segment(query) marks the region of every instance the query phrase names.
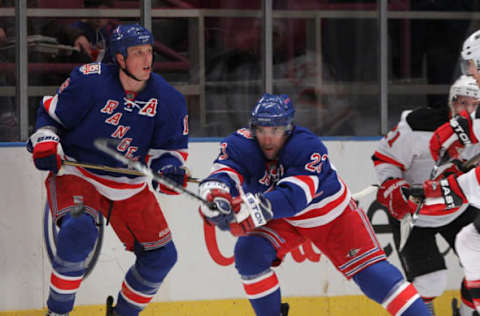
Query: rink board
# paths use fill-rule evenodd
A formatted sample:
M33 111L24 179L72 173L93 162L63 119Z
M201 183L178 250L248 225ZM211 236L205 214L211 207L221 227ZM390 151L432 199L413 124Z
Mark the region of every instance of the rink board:
M227 233L213 231L205 228L197 212L198 203L186 197L159 196L159 199L172 232L179 253L178 262L167 278L144 315L254 315L244 298L243 290L233 265L233 252L234 238ZM0 220L0 267L3 272L0 284L0 315L41 315L48 293L50 265L43 246L42 216L45 199L45 190L43 183L46 173L37 171L32 165L30 155L21 147L0 147L0 168L3 211ZM345 280L327 259L321 256L315 247L309 243L287 256L283 264L276 269L284 297L291 303L296 315L326 315L375 315L373 310L383 311L379 306L366 300L353 282ZM106 297L117 293L125 273L133 262L134 256L125 250L108 225L101 256L94 271L82 284L77 296L77 310L72 315L100 315ZM330 157L341 176L354 193L376 182L370 157L374 150L376 141L326 141ZM207 175L211 164L218 151L218 143L198 142L190 144L190 155L188 163L193 175L200 178ZM446 253L446 261L449 268L448 293L437 303L449 310L450 297L457 294L462 273L455 256L441 242L441 247ZM391 233L377 234L380 242L389 255L389 260L395 265L400 267L392 242ZM378 229L385 228L387 215L370 207L369 215L373 216L372 223ZM373 194L360 200L360 205L367 211L374 198ZM189 184L189 188L196 190L196 184ZM84 309L89 311L82 314Z

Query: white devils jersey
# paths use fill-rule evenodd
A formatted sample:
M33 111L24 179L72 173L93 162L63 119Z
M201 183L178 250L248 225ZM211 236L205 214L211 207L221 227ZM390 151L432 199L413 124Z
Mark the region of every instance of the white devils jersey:
M374 168L379 184L383 183L387 178L403 178L411 185L422 185L424 181L429 179L431 173L434 166L434 161L430 153L430 140L435 129L444 123L448 122L448 111L428 108L422 108L415 110L403 111L400 121L380 142L372 158L374 163ZM448 224L464 212L468 205L464 205L459 209L444 210L434 215L426 215L420 214L415 225L422 227L438 227ZM461 159L468 159L480 151L480 146L477 144L466 149L462 154Z

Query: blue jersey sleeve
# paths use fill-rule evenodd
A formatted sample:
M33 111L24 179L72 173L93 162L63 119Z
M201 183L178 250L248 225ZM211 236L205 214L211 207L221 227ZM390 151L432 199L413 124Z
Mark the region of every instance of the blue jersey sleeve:
M233 196L239 196L239 188L242 187L246 180L250 179L251 175L252 166L258 165L261 157L253 139L249 134L245 134L246 130L242 129L232 134L221 141L220 146L220 151L215 161L211 172L207 179L214 179L225 183L229 186L230 192ZM245 159L245 157L249 157L249 159Z
M94 104L91 102L90 97L95 89L99 89L98 80L103 65L96 63L81 66L74 69L57 91L56 95L51 97L47 96L43 98L38 113L36 125L37 129L43 126L50 125L56 126L57 128L72 129L83 120L82 119Z

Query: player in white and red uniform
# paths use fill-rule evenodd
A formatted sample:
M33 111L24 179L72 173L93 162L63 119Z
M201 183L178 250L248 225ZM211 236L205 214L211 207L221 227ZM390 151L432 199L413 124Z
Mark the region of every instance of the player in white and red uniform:
M79 288L85 271L85 260L94 246L97 236L96 217L104 215L127 250L136 253L136 262L128 271L123 282L115 309L110 311L111 315L136 316L152 299L164 278L176 262L177 254L169 229L159 205L147 182L147 177L120 174L111 172L63 165L61 175L56 173L61 169L61 159L117 167L126 166L96 149L92 143L98 138L118 139L116 150L131 159L147 163L153 171L161 173L182 185L186 184L184 164L187 157L188 130L185 98L160 76L152 72L152 34L141 25L121 25L113 32L110 47L115 64L88 64L75 69L53 97L44 97L37 119L37 130L30 138L35 166L39 169L50 171L46 183L49 205L54 219L59 227L57 249L50 281L50 290L47 303L49 310L47 315L67 315L74 306L75 295ZM152 182L152 188L156 190L168 190Z
M442 210L441 215L419 214L408 240L403 249L399 251L400 235L400 220L408 213L413 213L417 206L408 200L408 190L411 184L420 184L429 178L434 165L429 148L430 138L435 130L449 120L450 116L467 109L471 112L475 110L480 96L480 90L472 77L462 76L451 86L449 98L449 107L436 109L425 107L403 112L399 123L380 141L372 158L378 181L381 185L377 193L377 201L386 207L390 213L389 220L398 254L408 280L413 282L419 293L433 311L433 299L441 295L447 286L447 272L444 259L438 247L435 235L440 234L453 249L456 236L460 229L473 221L477 214L478 209L468 205L448 211ZM451 163L440 167L434 177L445 176L445 174L459 172ZM459 157L465 160L480 152L480 145L475 145Z
M438 181L425 181L424 186L425 201L420 213L435 215L440 215L468 202L473 206L480 207L480 166L460 176L450 176L446 179ZM480 138L480 109L478 108L470 114L465 111L454 117L447 123L438 128L433 135L430 142L430 149L433 159L438 160L440 156L447 155L452 158L458 157L464 150L468 150L472 145L478 143ZM480 313L480 217L477 216L473 223L463 228L457 236L455 244L455 248L464 268L466 282L466 286L473 300L473 307ZM476 31L464 42L462 52L462 70L465 74L473 76L480 87L480 31Z
M413 285L404 280L399 270L388 262L364 211L358 208L351 196L350 190L338 175L329 158L327 149L318 137L305 128L293 125L294 109L288 96L265 94L254 107L250 117L250 128L236 131L222 141L220 153L215 161L210 175L202 181L199 190L201 195L218 206L215 210L201 205L200 212L207 221L239 237L234 248L235 266L240 276L247 296L257 316L273 316L286 315L285 311L281 311L281 297L279 283L275 271L270 268L279 264L285 255L308 239L312 241L346 278L352 278L366 295L380 304L393 315L431 315Z

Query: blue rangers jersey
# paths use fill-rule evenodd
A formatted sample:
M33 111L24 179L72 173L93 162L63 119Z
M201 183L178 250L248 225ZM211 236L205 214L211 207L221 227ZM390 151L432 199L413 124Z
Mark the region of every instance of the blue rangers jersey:
M241 191L255 193L264 191L264 196L270 200L274 214L274 218L284 218L290 223L295 226L307 228L326 224L338 217L345 209L351 200L351 193L339 176L329 159L327 149L320 139L306 128L295 126L292 133L279 153L277 160L273 161L266 160L257 142L247 129L240 129L233 133L222 141L220 152L207 179L214 179L227 183L233 196L239 195Z
M44 97L38 112L36 127L55 126L60 137L63 150L68 160L118 167L127 167L95 148L93 143L96 138L108 138L120 140L116 149L130 159L146 162L155 171L166 165L182 166L188 157L188 119L184 97L158 74L152 73L143 90L137 94L124 90L119 79L117 66L97 63L92 63L75 68L68 79L59 88L56 95ZM146 177L124 175L97 170L65 166L61 169L64 174L73 174L83 178L91 183L104 195L113 200L125 199L142 190L146 184Z

